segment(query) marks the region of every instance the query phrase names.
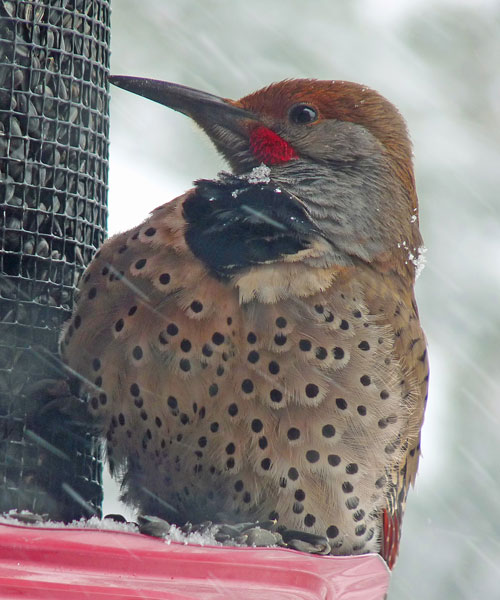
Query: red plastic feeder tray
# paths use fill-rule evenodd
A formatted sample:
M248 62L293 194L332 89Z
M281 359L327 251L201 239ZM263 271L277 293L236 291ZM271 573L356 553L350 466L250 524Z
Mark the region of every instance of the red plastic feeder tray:
M181 600L293 600L382 600L387 592L390 575L384 561L375 554L348 557L313 556L282 548L259 548L187 545L155 539L136 533L69 528L43 528L0 524L0 599L22 598L60 600L121 600L144 599Z

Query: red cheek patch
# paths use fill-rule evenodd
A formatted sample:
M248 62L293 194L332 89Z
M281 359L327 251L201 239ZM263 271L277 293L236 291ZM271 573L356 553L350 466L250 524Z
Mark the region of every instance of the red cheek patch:
M261 162L267 165L274 165L286 162L290 160L298 157L293 147L276 133L268 128L263 126L258 126L251 131L250 136L250 147L255 157Z

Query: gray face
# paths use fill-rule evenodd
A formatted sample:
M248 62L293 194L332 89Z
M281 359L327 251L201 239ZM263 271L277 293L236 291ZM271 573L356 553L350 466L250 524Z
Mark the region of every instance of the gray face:
M339 162L349 162L362 158L366 158L383 153L383 146L369 131L362 126L351 122L329 119L317 123L302 125L289 122L278 125L270 123L269 126L293 146L301 158L308 158L318 162L336 165Z
M398 179L393 176L390 159L381 142L361 125L343 121L329 120L307 126L290 125L273 129L291 143L299 155L299 159L271 167L272 178L286 189L304 201L311 215L332 246L331 260L339 264L348 265L360 259L369 262L378 254L396 248L403 235L409 235L410 213L405 221L408 225L408 232L401 231L401 215L409 211L409 201Z

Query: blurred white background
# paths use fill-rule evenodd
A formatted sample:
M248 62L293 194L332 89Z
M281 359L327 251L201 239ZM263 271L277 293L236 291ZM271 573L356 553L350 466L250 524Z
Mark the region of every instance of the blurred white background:
M287 0L241 2L222 0L113 0L112 72L170 80L236 99L269 83L294 76L353 80L377 89L398 106L408 122L414 145L422 231L427 248L427 266L416 285L421 317L430 344L431 390L423 438L423 457L415 491L410 494L404 526L400 558L393 575L390 598L405 600L481 599L500 597L497 586L500 575L500 208L499 190L500 170L500 3L496 0L350 0L317 0L310 2ZM212 177L225 166L208 141L186 117L120 90L112 88L109 234L126 229L143 220L150 210L188 189L195 178ZM116 505L116 493L107 493L105 512L124 510Z

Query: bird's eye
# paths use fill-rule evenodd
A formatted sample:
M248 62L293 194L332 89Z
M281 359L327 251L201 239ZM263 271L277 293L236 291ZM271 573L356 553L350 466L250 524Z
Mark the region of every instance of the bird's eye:
M292 122L298 124L305 124L315 122L318 118L318 114L316 110L312 107L308 105L304 104L299 104L292 107L289 113L289 117Z

